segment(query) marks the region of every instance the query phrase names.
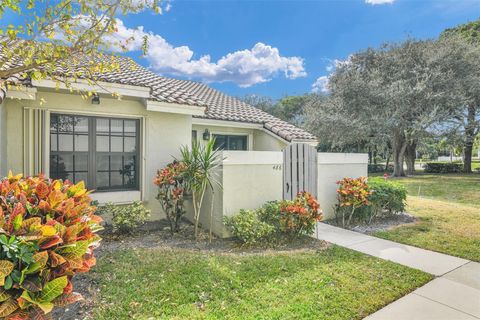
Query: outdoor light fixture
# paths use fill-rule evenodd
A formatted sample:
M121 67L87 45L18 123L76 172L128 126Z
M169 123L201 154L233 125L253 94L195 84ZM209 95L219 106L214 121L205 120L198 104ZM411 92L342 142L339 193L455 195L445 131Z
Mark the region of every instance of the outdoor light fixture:
M91 103L97 105L101 104L100 103L100 98L98 94L94 94L92 97Z
M203 131L203 140L210 140L210 133L208 129L205 129L204 133Z

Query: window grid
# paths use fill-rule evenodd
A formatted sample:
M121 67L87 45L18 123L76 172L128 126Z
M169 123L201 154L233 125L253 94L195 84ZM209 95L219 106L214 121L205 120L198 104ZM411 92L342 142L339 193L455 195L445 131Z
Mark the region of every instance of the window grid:
M101 191L138 189L138 170L139 120L101 117L80 117L58 114L52 114L51 119L50 132L51 136L50 149L51 168L50 173L52 178L68 179L74 182L84 180L89 188ZM60 133L67 133L72 136L71 140L72 146L71 151L59 151L65 147L61 146ZM98 136L106 136L108 140L108 151L97 151L97 140ZM77 136L87 136L87 151L77 152ZM76 127L77 119L86 119L87 128L85 132L77 132ZM63 172L58 167L67 165L62 157L72 157L72 170ZM101 121L108 121L108 132L97 132L97 124ZM102 170L97 167L102 156L107 157L108 167ZM117 146L117 150L112 151L112 137L121 139L121 147ZM121 130L112 131L112 125L113 120L122 126ZM108 183L99 179L101 173L108 175ZM67 130L61 131L62 121L67 123ZM119 162L119 166L113 167L112 161L113 157ZM86 170L79 170L80 162ZM67 138L67 150L70 143ZM83 162L78 158L83 155ZM68 130L69 122L72 130ZM130 128L127 133L127 123ZM128 138L129 145L125 144ZM71 171L72 177L68 176ZM115 182L113 177L117 178Z

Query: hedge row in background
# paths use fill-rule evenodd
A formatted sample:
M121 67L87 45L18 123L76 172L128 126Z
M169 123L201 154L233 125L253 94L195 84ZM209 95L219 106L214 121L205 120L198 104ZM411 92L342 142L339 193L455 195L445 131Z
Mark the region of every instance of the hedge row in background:
M424 172L427 173L458 173L462 171L463 167L464 166L460 163L451 163L445 162L447 163L437 162L429 162L424 165Z
M382 173L389 172L387 173L393 172L393 165L390 164L387 166L383 164L368 164L368 173Z

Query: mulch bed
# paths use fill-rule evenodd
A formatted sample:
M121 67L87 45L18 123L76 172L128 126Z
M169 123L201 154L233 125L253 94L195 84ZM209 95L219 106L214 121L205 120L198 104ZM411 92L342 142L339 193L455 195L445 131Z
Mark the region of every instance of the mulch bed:
M345 226L345 229L367 234L371 234L380 231L386 231L403 225L415 223L418 219L406 212L402 212L402 213L381 217L373 221L369 224L362 222L353 222L351 226ZM323 222L325 223L339 227L343 227L334 219L329 220Z

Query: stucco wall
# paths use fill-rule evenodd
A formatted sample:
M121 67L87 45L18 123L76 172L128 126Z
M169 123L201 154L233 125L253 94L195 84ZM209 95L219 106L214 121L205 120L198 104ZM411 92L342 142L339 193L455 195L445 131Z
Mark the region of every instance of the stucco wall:
M216 191L216 197L213 224L214 233L221 236L229 235L222 222L224 217L235 215L242 209L253 209L258 208L268 201L282 199L283 171L282 172L283 158L282 152L256 151L252 152L236 151L224 152L225 159L220 177L224 188ZM318 200L324 212L324 219L332 218L334 214L333 208L337 200L336 192L337 188L336 181L346 177L358 177L367 175L368 154L318 153ZM209 201L201 215L201 224L209 227L210 206Z
M324 219L326 220L334 217L334 207L337 202L337 196L336 194L337 186L336 182L346 177L355 178L368 175L367 167L368 161L368 154L337 153L318 153L318 200L324 213Z
M281 151L287 146L286 142L267 133L261 129L251 128L245 128L222 126L211 126L207 125L193 124L192 129L197 131L197 137L200 142L203 142L202 135L206 128L212 134L223 134L244 135L248 135L248 142L249 150L254 151Z
M79 95L54 92L39 92L36 100L6 100L7 133L6 137L7 145L7 168L15 172L23 172L23 107L45 108L52 112L118 117L133 117L141 119L144 126L141 130L144 143L141 152L143 159L138 160L141 162L140 185L143 186L141 197L152 211L152 219L157 219L164 216L155 197L157 188L151 183L157 170L172 161L172 157L179 157L179 146L191 144L191 116L178 114L147 111L141 101L137 100L125 99L120 101L106 96L101 96L101 103L93 106L90 101L82 99ZM123 202L135 198L135 196L118 193L107 194L93 193L94 198L98 195L99 199L104 200ZM40 98L45 100L44 104L40 106Z

